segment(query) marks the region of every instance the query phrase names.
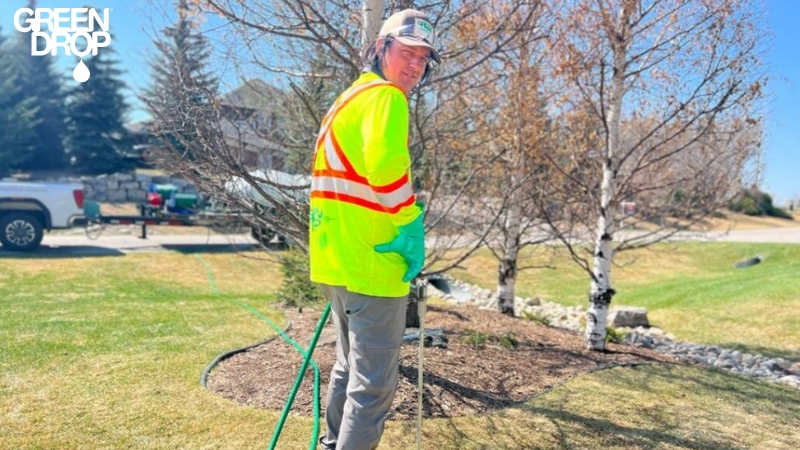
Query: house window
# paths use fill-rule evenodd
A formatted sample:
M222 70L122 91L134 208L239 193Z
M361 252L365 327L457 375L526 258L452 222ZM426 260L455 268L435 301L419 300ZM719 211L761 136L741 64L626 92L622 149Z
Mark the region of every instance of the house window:
M273 154L272 157L272 165L271 167L276 170L284 170L284 159L281 155L277 154Z
M244 162L245 166L252 168L257 168L258 166L258 153L251 151L247 151L247 149L244 153Z

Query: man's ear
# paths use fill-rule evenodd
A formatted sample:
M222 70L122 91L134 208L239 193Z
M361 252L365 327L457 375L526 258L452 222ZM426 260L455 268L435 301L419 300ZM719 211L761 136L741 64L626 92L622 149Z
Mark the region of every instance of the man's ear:
M383 51L386 44L386 39L383 37L379 37L376 41L376 45L375 50L376 48L376 54L380 55L382 51Z

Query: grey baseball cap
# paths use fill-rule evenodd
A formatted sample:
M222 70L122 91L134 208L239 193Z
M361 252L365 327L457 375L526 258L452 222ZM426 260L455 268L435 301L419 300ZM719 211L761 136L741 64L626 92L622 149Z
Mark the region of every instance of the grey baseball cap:
M437 64L441 64L441 58L435 46L436 36L432 25L426 14L420 11L412 9L407 9L396 13L389 17L384 23L379 33L379 37L384 37L389 36L393 37L405 45L412 46L422 46L430 49L432 58Z

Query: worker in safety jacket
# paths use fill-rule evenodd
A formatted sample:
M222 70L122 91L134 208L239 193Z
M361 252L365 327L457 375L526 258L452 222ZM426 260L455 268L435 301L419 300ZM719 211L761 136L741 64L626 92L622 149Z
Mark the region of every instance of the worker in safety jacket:
M410 282L421 270L425 260L423 214L412 190L410 171L408 97L412 89L430 74L432 61L440 63L431 22L424 13L409 9L394 14L385 21L376 40L364 55L364 73L334 102L322 123L316 144L312 178L310 224L310 258L311 280L318 283L331 304L337 337L336 362L331 373L326 412L327 432L319 441L324 449L365 450L377 448L383 431L385 417L393 401L398 381L398 359L404 331L406 305Z

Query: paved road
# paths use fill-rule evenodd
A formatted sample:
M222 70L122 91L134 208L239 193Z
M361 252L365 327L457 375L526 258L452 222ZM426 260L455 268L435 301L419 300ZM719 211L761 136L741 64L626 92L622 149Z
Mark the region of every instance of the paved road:
M735 230L727 232L681 232L669 238L670 241L693 241L716 242L735 242L758 243L787 243L800 244L800 228L771 228L769 229ZM655 238L641 231L628 232L626 231L618 231L615 235L615 242L622 239L646 236L651 239Z
M229 235L208 234L186 235L151 235L146 239L128 235L102 235L93 241L84 235L52 235L46 234L38 250L28 253L21 253L9 252L0 247L0 258L27 257L63 257L86 256L117 256L129 253L175 251L183 253L243 251L255 248L256 243L249 234Z
M737 242L758 242L781 243L800 243L800 228L775 228L771 229L749 230L736 230L732 231L727 235L720 237L718 241Z
M141 252L175 251L183 253L241 251L255 248L255 241L247 234L226 235L210 234L182 235L150 235L146 240L130 235L102 235L94 241L83 235L56 235L46 234L40 247L36 252L22 254L6 251L0 247L0 258L35 257L113 256ZM726 234L718 233L710 233L700 236L695 234L689 239L696 240L731 242L785 243L800 244L800 228L777 228L773 229L747 230L735 230Z

